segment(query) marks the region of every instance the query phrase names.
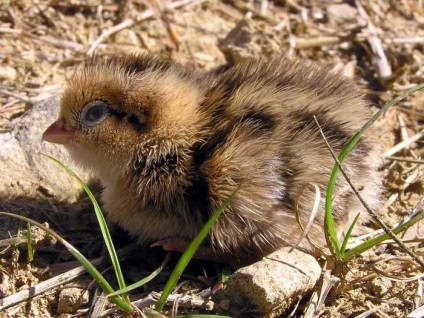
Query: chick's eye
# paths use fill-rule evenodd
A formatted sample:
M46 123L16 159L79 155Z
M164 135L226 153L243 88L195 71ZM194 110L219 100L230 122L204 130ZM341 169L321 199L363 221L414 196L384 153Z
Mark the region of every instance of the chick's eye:
M84 109L82 116L84 124L91 126L95 125L99 123L108 116L108 107L105 103L101 102L96 102L95 104L91 105Z

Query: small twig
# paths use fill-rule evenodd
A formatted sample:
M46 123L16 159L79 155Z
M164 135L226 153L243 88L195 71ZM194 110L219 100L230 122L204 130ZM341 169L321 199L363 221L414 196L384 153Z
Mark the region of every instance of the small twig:
M296 38L289 41L292 47L299 49L315 48L330 45L335 45L344 43L349 42L362 42L368 40L368 37L364 34L359 33L343 36L322 36L314 38ZM383 43L388 44L420 44L424 43L424 37L406 37L402 38L400 37L398 38L382 38ZM276 27L273 29L277 29L277 25ZM403 88L399 90L403 90Z
M269 5L268 0L261 0L260 7L260 13L266 16L267 15L269 15Z
M304 8L304 7L300 5L294 0L286 0L286 5L293 10L298 13L301 12Z
M232 5L236 8L245 13L251 12L255 17L256 18L263 20L269 23L274 26L275 25L279 24L280 21L277 20L270 16L262 14L262 13L249 3L247 3L243 1L238 0L232 2Z
M397 109L410 115L419 117L424 118L424 113L422 112L412 110L402 106L398 106ZM415 86L414 84L413 86Z
M310 302L308 305L305 315L305 317L311 318L317 316L317 313L323 305L330 291L334 285L340 281L340 279L335 276L331 275L331 271L329 270L325 270L322 275L322 281L321 288L319 293L319 297L315 297L314 301Z
M45 292L61 285L67 283L80 276L88 272L82 265L67 272L54 277L40 283L36 285L22 290L12 295L6 297L0 300L0 311L12 306L28 300ZM135 245L131 245L121 249L117 252L119 256L127 255L129 253L134 250ZM95 266L98 266L103 262L105 258L102 257L94 259L91 263Z
M69 282L78 277L86 273L84 266L80 266L67 272L42 282L36 285L29 288L24 289L12 295L6 297L0 300L0 310L3 310L14 305L24 302L49 290ZM94 260L93 259L92 263L95 267L103 262L103 258L98 258Z
M51 37L40 37L32 34L26 31L21 31L21 35L25 36L26 37L46 43L56 47L70 49L77 52L82 52L84 46L82 44L74 42L63 40L56 39Z
M216 8L219 12L233 20L238 21L242 19L243 19L244 15L237 10L233 7L220 1L219 1Z
M199 297L194 297L190 295L172 294L167 297L166 304L168 305L172 305L177 301L179 306L187 308L197 308L209 310L213 307L213 302L210 300L203 299ZM156 292L153 292L146 297L142 299L132 302L132 305L140 309L156 304L159 299L161 294ZM120 309L112 308L103 312L100 317L109 317Z
M90 314L87 316L90 318L95 318L100 317L106 306L109 302L109 300L106 295L101 289L97 288L95 292L95 295L92 303L90 307Z
M421 131L396 145L390 149L385 152L383 154L386 158L391 156L401 150L407 147L412 143L415 142L424 137L424 130L421 130Z
M96 49L102 42L113 34L123 30L133 25L135 21L131 19L127 19L115 26L110 28L102 33L92 44L87 52L87 55L92 55Z
M366 38L361 39L359 35L355 34L354 35L342 36L325 36L314 38L304 39L306 38L293 38L289 40L291 47L294 47L296 49L303 49L319 47L331 45L341 44L347 42L352 42L360 40L362 41Z
M401 269L405 269L406 268L410 269L412 260L398 257L393 257L389 258L385 258L376 262L370 265L372 266L372 270L376 272L378 274L392 281L401 282L409 282L419 280L424 277L424 273L422 273L418 274L413 277L405 278L399 278L392 276L388 275L386 268L384 271L377 268L376 265L382 262L384 262L384 264L388 264L391 260L395 260L398 262L396 263L402 262L406 262L407 264L406 265L398 264L395 265L397 266L401 266L400 270Z
M382 307L383 309L383 305L379 305L381 306L378 306L374 308L372 308L362 313L355 317L358 318L366 318L371 316L371 314L375 313L381 309Z
M3 105L0 109L0 115L3 112L8 111L12 111L16 109L20 109L23 107L20 105L15 105L18 104L20 102L19 100L15 99Z
M392 70L389 62L388 61L383 48L381 39L377 35L375 27L372 23L367 13L358 0L355 0L355 4L361 17L367 21L367 25L369 34L367 39L373 52L373 56L372 56L375 67L376 67L378 76L383 80L389 79L392 75Z
M6 95L6 96L10 96L18 99L22 101L31 106L35 105L34 104L34 102L29 98L16 93L10 91L6 89L1 89L0 87L0 93Z
M98 22L98 27L101 29L103 29L104 20L103 19L103 12L104 6L105 5L101 4L97 7L96 12L96 18ZM120 9L119 12L122 12Z
M11 246L12 245L19 245L27 243L27 238L23 236L18 236L16 237L12 237L0 240L0 248L7 248Z
M414 83L408 83L404 84L394 83L393 86L392 90L395 92L403 92L416 86L418 85ZM412 105L412 103L407 101L403 102L404 105L408 105L406 104ZM399 108L403 106L399 105L396 105L397 107L395 108Z
M341 289L341 292L345 292L345 291L349 290L350 286L356 285L360 283L370 281L375 278L380 276L375 272L373 271L372 273L355 279L350 282L349 285L345 286ZM403 269L404 269L404 265L394 265L385 269L385 273L389 273ZM366 266L367 270L373 270L371 269L370 269L368 263Z
M407 131L405 122L400 114L399 116L398 114L399 127L401 128L399 128L402 141L408 140L409 138L408 132ZM406 150L409 150L409 146L405 147Z
M0 26L0 33L6 33L17 34L21 34L22 32L22 31L18 29L8 28L1 28Z
M424 160L420 160L407 158L391 156L385 157L386 160L400 161L419 164L424 164Z
M405 239L402 241L406 244L411 244L424 243L424 237L419 238L418 236L417 238L413 239ZM397 243L391 240L388 240L383 243L389 245L393 244L395 244Z
M423 198L415 205L416 206L410 210L412 211L408 211L408 217L405 219L393 225L395 226L392 227L397 227L402 224L409 222L418 213L424 208L424 198ZM358 243L377 236L385 232L384 231L383 229L379 229L372 232L355 238L349 243L348 247L351 248L351 244L357 245ZM385 241L386 244L389 244L393 241ZM404 241L407 243L410 241Z
M62 86L57 84L51 84L53 85L48 85L38 88L25 88L23 89L24 91L36 94L40 94L46 92L54 91L55 93L59 93L62 88Z
M135 23L140 21L145 20L154 16L153 10L149 9L141 13L135 20L131 19L127 19L105 31L94 41L87 52L87 55L92 55L100 43L101 43L114 34L132 26ZM189 4L196 3L203 3L209 0L181 0L179 1L171 2L166 9L169 10L175 9Z
M70 1L58 2L60 1L53 1L49 3L49 6L55 8L60 8L61 10L66 9L73 9L71 8L84 9L93 10L97 8L98 6L97 2L89 3L91 1L86 1L84 2L82 1L78 3L74 3ZM119 9L119 5L115 3L111 3L109 4L103 4L104 9L108 10L109 11L118 11Z
M305 318L312 318L317 317L317 314L315 313L319 312L319 309L317 308L318 302L318 293L317 291L313 291L309 300L306 306L306 308L305 312L303 316Z
M406 179L403 183L402 185L402 189L404 189L416 180L419 176L420 175L418 169L415 169ZM387 209L396 201L399 196L399 192L396 192L391 194L384 204L380 209L380 211L383 211Z
M397 237L392 231L379 217L376 213L374 213L359 193L357 189L353 184L350 178L340 162L329 144L325 135L318 121L314 115L314 119L325 142L328 148L340 171L343 175L351 188L361 203L374 220L378 223L391 238L399 245L401 249L415 260L419 264L424 268L424 261L419 258L415 253L409 250L405 244L399 239Z
M424 43L424 37L399 37L395 38L389 38L383 39L383 42L387 44L420 44Z

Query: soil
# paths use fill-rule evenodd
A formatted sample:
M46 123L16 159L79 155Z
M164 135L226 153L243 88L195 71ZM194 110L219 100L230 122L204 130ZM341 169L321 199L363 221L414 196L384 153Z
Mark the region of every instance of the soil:
M193 67L206 70L251 56L281 51L332 65L367 88L371 99L381 106L414 85L424 82L424 0L385 1L289 0L212 1L196 0L177 1L109 0L37 0L5 0L0 5L0 132L9 132L12 118L17 118L35 103L51 96L59 94L77 66L93 48L93 43L109 30L116 30L95 46L97 54L105 54L149 51L174 58ZM423 305L422 280L417 276L424 271L396 244L387 242L360 255L342 267L333 268L332 275L339 278L315 316L320 317L404 317ZM6 297L76 266L64 247L32 228L35 250L34 260L29 261L25 235L26 225L12 218L0 217L0 298ZM31 198L0 198L0 210L28 216L40 222L46 222L91 259L99 256L102 247L90 203L83 195L78 202L57 202L52 199L38 200ZM408 217L423 200L423 137L391 155L386 153L381 172L384 176L383 208L377 213L389 227ZM96 288L87 275L74 281L51 289L39 296L3 310L3 317L86 317ZM393 106L376 124L386 152L395 145L422 131L424 127L424 91L419 91ZM194 296L198 291L212 286L216 280L214 266L195 261L180 281L175 293ZM163 254L146 250L148 257L141 262L127 261L123 265L130 280L138 280L157 267ZM225 299L208 306L191 304L190 310L180 305L180 313L216 313L240 317L257 317L253 308L244 308L239 312L229 311ZM70 287L90 291L90 300L65 313L58 310L61 292ZM402 236L408 248L423 256L424 221L421 225L412 227ZM131 294L131 300L141 299L153 291L161 291L172 265L156 280ZM311 296L307 294L291 313L293 317L301 317ZM369 233L379 228L370 221L358 228L357 233ZM380 43L380 66L376 62L376 54L371 43ZM126 315L118 311L107 316L122 317ZM169 315L173 308L167 307Z

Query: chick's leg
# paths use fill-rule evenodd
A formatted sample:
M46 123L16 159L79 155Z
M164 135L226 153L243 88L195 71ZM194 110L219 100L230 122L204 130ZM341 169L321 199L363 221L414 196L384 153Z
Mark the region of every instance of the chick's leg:
M195 253L193 257L196 259L211 261L223 263L231 263L232 259L227 255L220 254L215 251L210 247L200 246ZM186 250L190 243L190 241L178 238L174 238L168 239L158 241L152 244L151 247L155 247L160 246L166 251L173 251L182 253Z

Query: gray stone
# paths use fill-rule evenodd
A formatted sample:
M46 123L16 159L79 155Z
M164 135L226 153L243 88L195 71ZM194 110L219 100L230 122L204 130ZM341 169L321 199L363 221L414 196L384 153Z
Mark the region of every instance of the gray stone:
M392 280L391 282L388 278L382 277L376 277L375 279L371 280L370 285L371 292L373 295L377 297L381 297L388 293L392 288Z
M271 254L262 260L249 266L241 268L229 277L227 282L223 291L225 297L229 299L232 307L242 305L244 308L252 306L266 317L276 317L283 313L296 301L303 295L312 290L319 278L321 273L321 267L313 256L304 253L298 250L293 250L291 253L289 247L285 247Z
M69 313L73 313L89 302L89 295L88 291L80 288L65 288L60 292L58 300L58 305L57 312L58 314Z
M8 80L13 81L15 80L17 76L17 72L16 71L13 67L9 66L0 66L0 79Z
M229 63L237 63L246 59L263 55L268 55L274 53L281 52L281 40L276 35L274 31L266 24L255 21L248 15L237 24L219 44L219 47Z
M30 198L53 198L59 201L75 202L82 190L78 183L61 167L46 157L42 153L55 157L72 168L75 173L87 183L90 178L89 174L76 167L63 146L42 142L41 137L46 128L57 119L59 108L59 97L53 97L37 104L11 123L12 131L0 135L0 189L0 198L7 198L21 197Z
M327 12L328 20L334 25L342 25L345 23L357 23L358 12L357 9L345 3L341 3L343 4L337 4L329 5L327 8Z

